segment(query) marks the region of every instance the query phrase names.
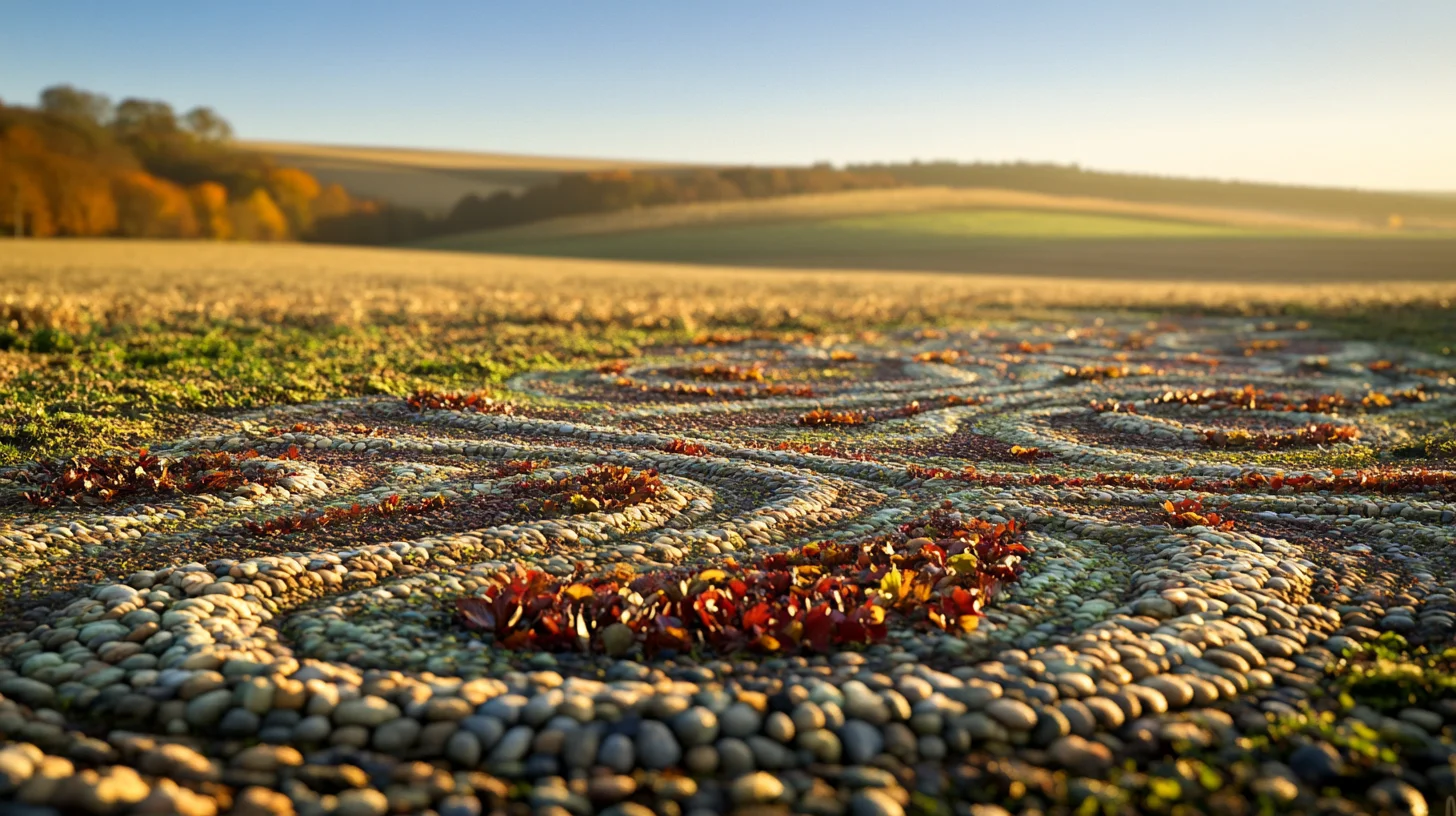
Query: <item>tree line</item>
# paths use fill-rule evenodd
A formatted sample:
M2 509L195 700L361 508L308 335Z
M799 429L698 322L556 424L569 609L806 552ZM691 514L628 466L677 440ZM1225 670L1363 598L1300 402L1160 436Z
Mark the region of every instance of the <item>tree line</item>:
M156 238L208 238L230 240L286 240L310 237L328 219L376 210L378 205L353 199L339 185L323 185L310 174L233 147L231 125L209 107L198 107L180 114L165 102L130 97L116 104L103 95L63 85L45 89L35 107L0 104L0 233L33 236L110 236Z
M486 197L471 194L462 198L444 218L430 218L419 212L397 208L381 208L371 212L362 211L334 220L320 228L319 239L345 243L389 243L439 235L513 226L554 218L673 204L725 201L899 186L893 175L881 172L851 172L817 164L807 168L769 168L753 167L675 171L641 171L619 170L562 175L555 181L517 192L502 191Z
M434 217L415 209L351 197L339 184L324 185L310 174L234 144L231 124L208 106L179 112L166 102L131 97L114 104L107 96L60 84L43 90L35 106L0 104L0 235L97 236L265 241L296 240L362 244L392 244L449 233L511 226L558 217L670 204L720 201L893 186L899 183L890 173L837 170L827 165L798 168L740 168L650 172L616 171L562 175L556 181L517 192L464 196L446 216Z

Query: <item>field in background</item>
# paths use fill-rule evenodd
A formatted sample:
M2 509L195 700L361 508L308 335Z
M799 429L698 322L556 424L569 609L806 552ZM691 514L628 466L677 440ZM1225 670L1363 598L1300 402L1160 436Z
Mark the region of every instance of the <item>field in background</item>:
M914 272L743 268L297 245L241 245L195 242L59 240L16 242L0 258L0 277L8 283L3 308L25 325L53 325L79 331L94 325L138 324L156 320L252 320L350 325L372 320L403 321L422 319L484 323L498 320L657 328L672 325L690 329L721 324L774 328L974 319L986 307L1011 306L1137 308L1271 309L1290 304L1319 308L1405 304L1456 297L1456 280L1371 285L1357 282L1295 285L1210 279L1157 283L1120 279L1017 279L998 276L918 274Z
M758 224L971 209L1006 209L1120 216L1261 230L1378 233L1390 232L1357 219L1293 214L1241 209L1164 204L1086 197L1049 195L1000 189L963 189L944 187L915 187L803 195L776 198L675 205L557 219L510 228L447 236L435 242L441 247L469 249L485 242L658 230L676 227L733 224Z
M339 146L254 141L238 143L240 147L273 156L285 164L304 169L325 183L338 183L354 195L421 209L434 214L445 213L461 198L469 194L487 196L500 191L515 191L552 181L561 174L617 169L669 168L669 164L659 163L393 148Z
M662 207L555 220L522 227L446 236L421 243L428 248L530 255L743 266L935 271L1010 276L1305 282L1456 279L1456 232L1404 232L1372 227L1352 219L1305 217L1277 213L1019 193L1014 191L913 188L751 201Z

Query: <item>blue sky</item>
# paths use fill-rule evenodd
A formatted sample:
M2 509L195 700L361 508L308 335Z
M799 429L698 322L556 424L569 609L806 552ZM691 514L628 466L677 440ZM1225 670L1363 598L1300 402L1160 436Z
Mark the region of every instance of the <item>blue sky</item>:
M0 100L30 104L42 87L64 81L110 94L214 106L247 138L630 158L756 163L927 159L1056 161L1100 168L1210 177L1405 189L1456 190L1456 3L1450 2L1087 2L644 2L143 2L51 1L5 3L0 19Z

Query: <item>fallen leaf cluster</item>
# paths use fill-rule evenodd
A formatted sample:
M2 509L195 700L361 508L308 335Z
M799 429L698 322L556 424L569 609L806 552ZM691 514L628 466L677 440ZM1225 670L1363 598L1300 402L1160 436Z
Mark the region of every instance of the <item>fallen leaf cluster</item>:
M422 514L443 509L449 505L444 496L436 496L415 502L403 502L398 494L394 494L376 503L359 504L355 503L348 507L337 507L276 517L262 523L247 520L243 522L244 529L253 536L263 538L283 536L367 517L384 518L401 514Z
M913 479L923 480L936 479L952 479L957 477L956 472L945 468L935 467L928 467L915 464L910 464L906 466L906 472L909 477Z
M704 445L697 443L688 442L681 439L675 438L661 448L664 452L694 456L704 456L711 455L711 451Z
M1022 571L1021 557L1030 551L1018 540L1022 529L1014 522L997 526L944 508L901 528L899 534L856 545L826 542L704 571L682 568L655 572L626 580L617 576L568 581L521 567L496 575L480 595L457 598L456 611L467 628L490 634L502 648L599 651L619 657L638 649L648 656L705 651L713 653L827 651L837 648L885 641L894 618L908 625L955 631L973 630L985 605L1002 585L1017 580Z
M1018 343L1014 344L1007 343L1002 345L1001 349L1003 353L1038 354L1050 353L1054 348L1052 344L1048 342L1038 343L1034 344L1026 340L1022 340Z
M514 414L515 406L509 403L496 400L483 392L462 393L452 392L441 392L428 389L419 389L407 399L407 403L413 410L447 410L497 414Z
M1041 458L1042 454L1039 448L1030 446L1012 445L1008 452L1014 457L1024 462L1032 463Z
M861 425L880 421L914 416L925 410L917 399L901 407L882 411L851 410L837 411L826 409L815 409L800 416L797 421L799 425L812 427ZM952 396L947 398L947 405L962 404L966 405L979 404L974 397L960 397Z
M548 517L604 511L613 512L651 500L663 490L664 486L656 470L639 471L623 465L595 465L583 472L554 479L523 481L512 486L511 495L516 502L517 509L529 516Z
M1115 379L1133 376L1147 376L1155 373L1154 369L1147 365L1132 368L1126 365L1087 365L1079 368L1068 366L1063 368L1063 374L1068 379L1090 381L1101 381L1107 379Z
M839 426L851 426L867 424L876 421L876 417L867 411L859 410L835 411L820 408L812 410L800 416L797 421L797 425L812 427Z
M1196 499L1182 499L1178 501L1164 501L1161 506L1167 515L1167 523L1173 528L1186 528L1200 526L1218 530L1228 530L1234 527L1233 521L1224 519L1217 512L1205 512L1202 502Z
M733 364L706 363L681 369L672 369L668 372L670 376L726 382L748 382L765 383L769 376L760 361L748 366L741 366Z
M842 450L827 442L823 442L815 444L789 442L785 441L776 445L774 449L816 455L871 462L879 460L870 455L858 452Z
M278 476L262 469L244 470L243 463L259 456L256 450L238 454L204 452L175 458L161 458L142 448L136 452L77 457L60 462L34 465L17 473L16 480L35 486L34 490L22 492L22 498L36 506L49 508L60 504L79 505L109 504L123 498L139 498L172 494L191 494L232 490L247 484L272 485ZM291 447L280 458L297 458L297 447Z

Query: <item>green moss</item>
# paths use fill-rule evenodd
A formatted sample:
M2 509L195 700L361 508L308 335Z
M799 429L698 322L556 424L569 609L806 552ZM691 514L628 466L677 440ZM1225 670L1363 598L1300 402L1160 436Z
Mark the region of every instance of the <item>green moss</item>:
M1433 653L1424 647L1413 648L1400 635L1387 632L1377 640L1350 651L1331 671L1340 694L1347 695L1350 700L1369 706L1385 714L1393 715L1408 707L1427 707L1440 700L1456 698L1456 647Z

